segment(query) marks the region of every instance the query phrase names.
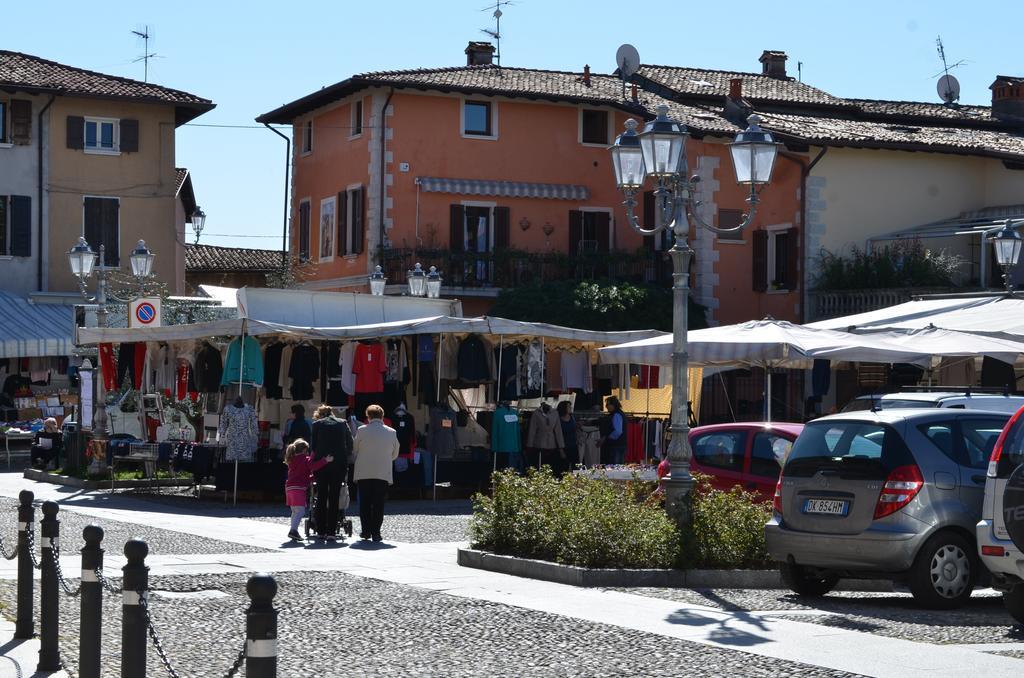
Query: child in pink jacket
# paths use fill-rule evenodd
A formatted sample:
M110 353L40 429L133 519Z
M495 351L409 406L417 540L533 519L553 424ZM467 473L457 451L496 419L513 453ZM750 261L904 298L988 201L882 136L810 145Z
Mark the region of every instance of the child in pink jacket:
M305 514L307 492L311 482L312 474L334 460L332 455L315 461L310 460L308 443L300 438L291 443L286 449L284 461L288 468L287 478L285 483L286 503L291 508L291 527L288 537L296 541L301 541L301 537L298 531L298 527Z

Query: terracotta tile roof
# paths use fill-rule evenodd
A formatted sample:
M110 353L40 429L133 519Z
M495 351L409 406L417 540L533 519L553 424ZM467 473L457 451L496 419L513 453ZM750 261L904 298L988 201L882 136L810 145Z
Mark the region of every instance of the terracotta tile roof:
M177 195L181 189L189 173L187 168L175 168L175 194Z
M759 112L763 118L763 126L771 131L784 134L810 144L871 148L900 148L938 152L982 155L1020 161L1024 156L1024 132L1018 133L995 129L978 129L938 124L911 124L873 120L860 120L836 117Z
M793 79L784 80L760 74L656 65L642 65L637 74L640 78L665 86L682 96L715 99L721 99L729 93L731 79L742 78L742 96L752 103L769 102L799 103L813 105L846 106L846 101L819 89Z
M63 64L27 54L0 49L0 87L39 93L50 93L91 98L107 98L173 104L185 113L183 117L191 119L215 106L211 101L183 91L122 77L104 74Z
M914 118L934 119L939 120L943 119L986 124L1000 124L991 118L990 108L986 106L966 105L948 106L938 103L903 101L895 101L860 99L847 99L846 101L856 105L859 109L870 116L896 116Z
M203 271L236 272L255 271L273 271L279 269L281 265L281 250L272 250L226 247L207 245L192 244L186 246L186 272Z

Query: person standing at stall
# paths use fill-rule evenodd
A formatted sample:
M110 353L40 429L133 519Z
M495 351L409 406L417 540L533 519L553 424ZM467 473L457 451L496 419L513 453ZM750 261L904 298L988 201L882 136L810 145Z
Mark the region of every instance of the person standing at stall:
M570 471L580 463L577 434L578 424L572 412L572 404L568 401L560 401L557 406L564 446L562 453L558 459L560 468L556 470L556 475Z
M626 421L619 398L612 396L606 399L607 416L601 419L601 437L599 444L601 451L601 463L605 465L616 464L620 465L625 463L627 440L625 435Z
M328 405L322 404L315 411L311 434L311 445L314 461L331 457L331 462L316 473L318 500L316 505L317 513L315 520L319 538L332 542L337 540L339 523L348 504L347 471L353 444L348 423L334 416L332 408Z
M291 408L292 418L285 422L283 440L285 446L298 439L308 440L312 437L311 428L311 422L306 416L304 407L300 404L296 403Z
M367 407L366 412L369 422L358 429L353 445L354 462L354 478L358 484L361 527L360 536L364 540L372 538L374 542L382 542L381 529L384 517L384 506L388 487L393 481L392 473L394 460L398 458L400 447L396 431L383 423L384 409L380 406L375 404Z

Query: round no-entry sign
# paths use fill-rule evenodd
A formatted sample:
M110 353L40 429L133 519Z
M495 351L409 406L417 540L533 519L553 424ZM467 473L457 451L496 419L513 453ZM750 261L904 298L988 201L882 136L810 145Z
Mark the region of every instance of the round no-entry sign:
M152 323L156 317L156 310L153 304L149 302L142 302L137 307L135 312L136 318L142 324L147 325Z

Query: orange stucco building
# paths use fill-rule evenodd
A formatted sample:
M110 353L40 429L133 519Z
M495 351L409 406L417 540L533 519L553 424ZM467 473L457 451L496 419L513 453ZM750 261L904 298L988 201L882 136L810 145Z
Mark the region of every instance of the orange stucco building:
M687 124L693 137L687 149L691 171L701 176L702 217L720 226L737 221L746 207L744 189L736 185L726 143L742 128L736 122L605 75L509 68L490 64L490 44L470 43L466 67L374 73L354 76L257 118L259 122L292 124L294 144L290 236L291 253L314 264L305 285L312 289L368 291L367 275L381 263L392 285L404 285L405 272L416 262L436 266L445 279L442 295L461 297L467 313L486 312L501 288L549 279L605 277L669 284L671 267L661 238L644 238L629 227L607 149L628 118L651 119L658 104L668 104L671 116ZM781 156L752 226L735 240L723 241L704 229L690 234L696 252L691 281L695 298L708 307L711 322L728 323L766 316L799 320L801 183L806 154ZM654 224L650 198L638 215L646 227Z

